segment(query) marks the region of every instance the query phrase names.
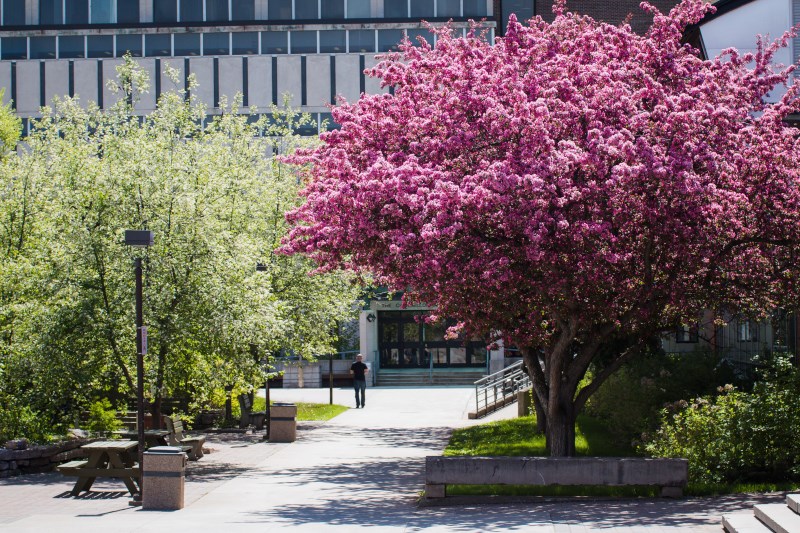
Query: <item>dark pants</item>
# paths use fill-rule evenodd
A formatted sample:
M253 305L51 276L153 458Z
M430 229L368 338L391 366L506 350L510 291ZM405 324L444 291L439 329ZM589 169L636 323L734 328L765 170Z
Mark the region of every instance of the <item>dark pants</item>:
M357 407L365 405L365 398L366 380L353 379L353 382L355 394L355 398ZM360 399L359 396L359 391L360 393Z

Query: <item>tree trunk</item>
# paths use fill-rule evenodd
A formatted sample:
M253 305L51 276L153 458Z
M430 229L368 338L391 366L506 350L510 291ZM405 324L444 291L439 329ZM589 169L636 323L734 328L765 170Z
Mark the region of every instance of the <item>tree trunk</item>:
M549 452L551 457L563 457L575 455L575 433L574 429L575 421L575 414L571 400L564 401L564 398L558 398L556 403L548 406L547 427L546 433Z
M546 434L547 426L547 419L546 412L544 408L539 400L538 396L534 390L532 396L532 400L536 416L537 426L537 430L539 433Z

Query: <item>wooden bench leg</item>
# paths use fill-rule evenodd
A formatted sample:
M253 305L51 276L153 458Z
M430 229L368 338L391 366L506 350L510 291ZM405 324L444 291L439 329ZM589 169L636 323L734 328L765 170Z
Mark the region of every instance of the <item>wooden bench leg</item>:
M446 498L446 485L442 484L425 484L425 498Z
M78 496L81 492L90 490L96 478L94 477L79 477L74 486L71 492L71 496Z

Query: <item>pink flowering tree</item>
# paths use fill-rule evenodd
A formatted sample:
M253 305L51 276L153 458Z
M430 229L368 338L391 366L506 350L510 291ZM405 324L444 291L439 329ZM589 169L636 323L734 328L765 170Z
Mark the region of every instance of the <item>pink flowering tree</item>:
M574 454L574 420L591 394L651 337L695 321L703 309L733 308L750 313L763 312L797 295L800 204L798 132L782 120L798 109L794 85L778 103L765 103L765 97L776 86L789 83L792 68L773 68L772 57L790 36L760 46L754 55L729 51L708 62L681 41L683 29L714 8L702 0L686 0L665 16L645 2L641 7L655 16L646 36L566 12L563 1L556 4L554 23L533 19L528 28L510 19L507 35L491 46L475 32L466 38L453 38L447 29L438 30L436 48L407 43L369 72L394 91L366 96L332 110L342 129L323 134L321 145L292 159L307 171L306 202L287 216L294 227L282 250L314 257L322 270L344 268L372 274L378 282L405 293L405 300L435 305L439 315L457 319L465 332L509 340L520 348L533 379L537 410L552 456ZM591 382L581 382L592 364Z

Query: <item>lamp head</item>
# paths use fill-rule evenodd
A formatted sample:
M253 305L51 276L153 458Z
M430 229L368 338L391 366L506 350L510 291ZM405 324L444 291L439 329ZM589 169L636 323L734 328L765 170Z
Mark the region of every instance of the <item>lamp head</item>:
M125 244L135 248L145 248L154 245L154 234L152 231L144 230L125 230Z

